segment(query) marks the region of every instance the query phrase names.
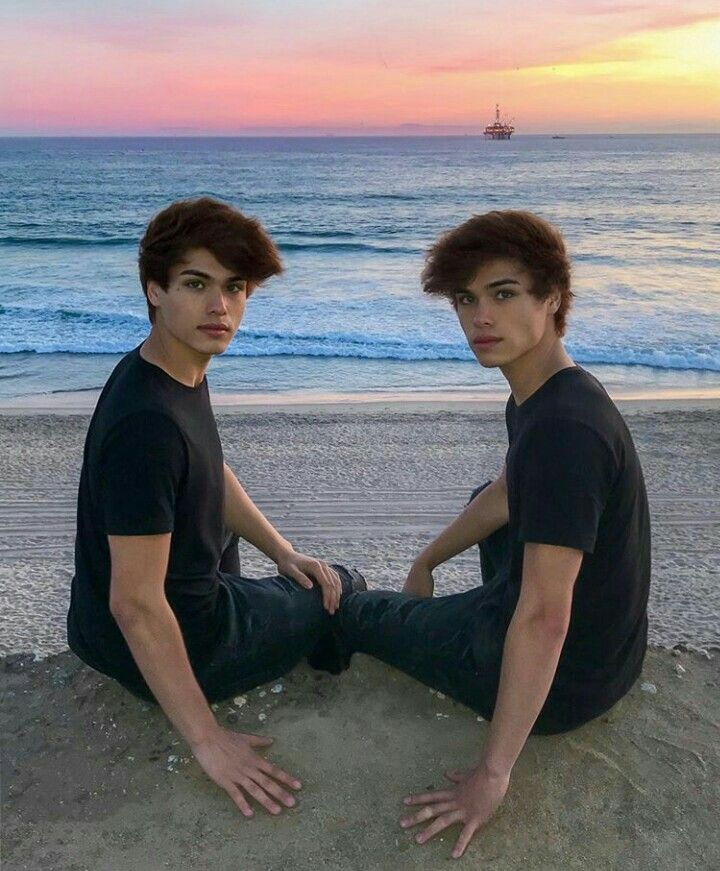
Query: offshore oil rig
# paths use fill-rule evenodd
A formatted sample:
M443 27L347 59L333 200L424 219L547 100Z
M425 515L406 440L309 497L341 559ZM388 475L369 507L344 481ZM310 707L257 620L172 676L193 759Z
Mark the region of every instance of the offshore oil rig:
M500 116L499 104L496 104L495 117L495 121L484 128L484 137L496 140L509 140L515 129L510 122L501 121Z

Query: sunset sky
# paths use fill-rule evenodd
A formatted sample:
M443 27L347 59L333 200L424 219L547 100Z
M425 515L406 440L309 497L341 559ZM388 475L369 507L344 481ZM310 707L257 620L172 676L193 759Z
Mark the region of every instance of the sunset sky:
M568 132L720 132L720 0L684 0L680 2L601 0L469 0L208 0L203 4L179 0L29 0L0 0L0 134L164 134L477 132L491 118L497 101L521 133Z

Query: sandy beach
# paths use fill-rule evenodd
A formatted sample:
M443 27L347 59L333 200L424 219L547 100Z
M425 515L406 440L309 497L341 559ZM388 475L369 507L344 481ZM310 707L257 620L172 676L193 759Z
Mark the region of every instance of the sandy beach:
M5 403L0 412L0 604L4 617L0 643L6 699L3 715L3 773L4 867L11 869L218 868L295 868L392 869L436 867L449 856L450 839L419 849L397 825L402 794L437 782L441 771L476 757L486 727L464 708L431 695L426 688L361 656L337 681L300 667L284 681L282 692L263 697L255 690L244 707L220 706L221 719L277 738L273 757L306 779L301 806L282 820L242 820L226 798L207 781L162 716L84 667L64 647L64 621L72 564L76 489L91 396L27 405ZM607 717L563 738L532 739L518 765L509 797L499 817L475 843L465 864L491 868L717 868L720 864L716 819L720 806L720 717L718 541L720 449L712 435L720 428L720 402L711 396L621 401L645 470L653 524L652 644L642 681ZM236 402L216 403L225 456L254 499L297 548L360 568L372 587L399 588L416 551L462 506L473 487L497 473L502 465L505 437L501 402L376 399L353 403L330 401L266 406ZM438 593L465 590L478 582L477 555L468 551L437 571ZM272 573L269 562L250 550L242 551L243 574Z

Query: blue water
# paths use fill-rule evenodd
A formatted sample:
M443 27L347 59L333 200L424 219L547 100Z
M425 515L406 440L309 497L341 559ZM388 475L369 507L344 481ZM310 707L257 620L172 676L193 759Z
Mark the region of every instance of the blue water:
M137 242L149 217L173 199L204 194L217 196L260 218L281 246L287 271L251 298L243 326L223 359L214 362L210 381L215 388L236 391L441 390L499 386L500 376L475 364L448 304L422 295L418 285L424 251L440 231L491 208L529 208L561 227L573 256L575 303L566 344L577 361L628 388L720 387L720 136L701 136L570 136L563 140L518 135L509 142L487 142L478 138L150 139L0 139L0 397L99 387L120 355L139 343L147 331L146 309L136 272Z

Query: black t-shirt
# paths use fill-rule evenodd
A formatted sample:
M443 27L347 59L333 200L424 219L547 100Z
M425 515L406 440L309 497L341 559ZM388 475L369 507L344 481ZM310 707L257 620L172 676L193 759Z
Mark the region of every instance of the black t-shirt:
M111 561L107 536L172 533L165 594L176 616L192 663L199 664L210 650L217 630L218 565L223 543L224 484L222 450L205 380L195 388L184 385L141 357L137 347L120 361L103 389L87 432L78 498L75 568L68 621L68 641L72 650L91 666L120 680L143 686L141 674L109 609Z
M624 695L640 674L647 641L647 606L650 578L650 527L646 490L638 457L630 434L620 414L600 383L580 366L560 370L518 407L511 395L506 411L509 446L506 460L512 568L505 594L505 613L508 621L515 609L521 586L524 544L541 543L577 549L585 552L574 590L569 629L549 696L540 716L545 728L555 731L572 728L604 712Z

